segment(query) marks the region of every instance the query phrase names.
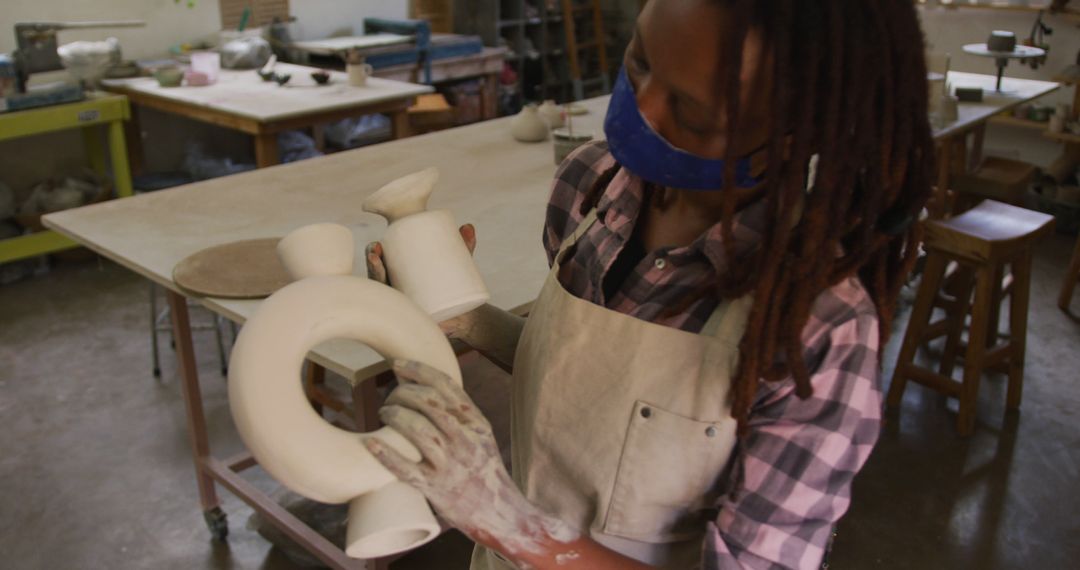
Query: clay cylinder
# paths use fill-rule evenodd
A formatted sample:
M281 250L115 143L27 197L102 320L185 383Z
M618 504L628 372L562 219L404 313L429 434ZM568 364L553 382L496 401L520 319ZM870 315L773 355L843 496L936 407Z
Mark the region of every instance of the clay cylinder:
M346 555L355 558L368 559L411 549L430 540L440 533L440 525L427 506L427 500L420 491L403 482L394 482L387 485L374 492L350 500L345 548Z
M388 219L389 225L381 241L390 284L428 313L436 321L442 321L462 314L485 303L489 299L489 294L473 259L460 235L453 215L447 210L425 210L426 204L438 175L436 169L429 169L392 182L365 200L362 207L365 211L376 213Z

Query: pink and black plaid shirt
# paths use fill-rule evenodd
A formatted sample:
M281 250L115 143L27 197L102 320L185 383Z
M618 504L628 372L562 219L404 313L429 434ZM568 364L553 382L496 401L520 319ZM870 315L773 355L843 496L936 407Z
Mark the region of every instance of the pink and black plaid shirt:
M749 419L749 433L741 443L744 472L740 487L719 501L716 519L708 525L701 566L707 570L737 568L816 568L820 566L834 525L849 507L851 481L867 459L879 435L881 403L878 358L879 342L877 310L856 278L850 278L818 296L802 335L806 361L812 372L813 396L803 401L795 395L793 379L760 385ZM598 203L598 222L582 237L566 261L560 280L569 292L581 298L637 318L698 333L719 302L708 294L677 315L663 315L665 306L679 306L686 295L712 283L725 266L719 223L688 246L627 253L628 265L619 256L628 247L641 247L630 240L646 194L642 182L623 168L612 181ZM554 181L543 236L550 263L562 243L584 217L578 211L588 189L603 171L616 164L603 142L583 146L562 163ZM737 251L746 252L756 246L765 227L760 207L751 206L738 214L733 230Z

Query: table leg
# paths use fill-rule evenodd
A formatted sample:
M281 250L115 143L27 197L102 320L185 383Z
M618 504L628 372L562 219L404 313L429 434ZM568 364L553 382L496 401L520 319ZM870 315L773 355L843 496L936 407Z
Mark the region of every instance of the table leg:
M260 133L254 135L256 162L257 168L262 168L277 165L279 161L277 133Z
M481 103L482 119L487 120L497 118L498 112L497 95L498 74L488 74L483 80L483 84L481 90Z
M124 130L128 151L128 157L130 164L130 172L135 175L142 174L145 170L145 160L144 151L142 143L142 133L141 124L139 118L139 107L135 105L131 105L130 118L124 124Z
M392 135L394 140L405 138L410 136L410 130L407 109L404 108L390 113L390 115L392 126Z
M124 128L123 124L119 122L111 122L108 128L108 139L113 176L117 197L130 197L133 193L133 186L128 153Z
M167 295L172 321L174 339L187 418L188 433L192 449L196 470L197 484L204 515L211 517L210 513L220 513L220 502L217 496L212 476L204 467L210 458L209 439L202 403L197 369L195 359L187 303L183 296L169 289Z
M951 170L951 149L953 142L951 138L940 141L938 145L937 159L938 171L938 176L936 188L929 205L930 215L930 219L940 219L944 217L946 211L948 200L948 192Z
M383 426L378 416L378 410L381 404L377 388L378 382L394 377L393 372L385 372L374 377L365 379L353 386L352 393L354 412L354 420L358 429L362 432L373 431Z

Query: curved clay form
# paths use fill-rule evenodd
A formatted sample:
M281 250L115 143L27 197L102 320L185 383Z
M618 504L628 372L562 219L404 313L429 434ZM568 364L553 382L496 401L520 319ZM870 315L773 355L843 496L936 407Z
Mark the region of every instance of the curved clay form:
M282 484L311 499L328 503L350 503L346 553L357 558L375 558L414 548L438 535L440 528L421 492L397 480L362 446L361 439L374 436L417 462L422 456L403 436L388 428L360 435L331 426L310 407L298 378L307 352L318 344L333 338L350 338L365 343L385 357L420 361L443 371L460 384L461 376L453 350L434 321L398 291L376 282L353 276L332 275L306 278L285 287L266 299L244 326L231 354L228 389L231 409L238 431L260 465Z
M448 210L424 210L438 178L438 171L432 167L389 183L366 199L361 209L384 216L390 223L382 239L384 258L390 283L438 322L457 316L481 305L489 299L489 294L473 258L460 236L457 224Z
M517 140L521 142L540 142L546 140L550 129L541 117L535 104L527 104L511 121L510 127L512 136Z

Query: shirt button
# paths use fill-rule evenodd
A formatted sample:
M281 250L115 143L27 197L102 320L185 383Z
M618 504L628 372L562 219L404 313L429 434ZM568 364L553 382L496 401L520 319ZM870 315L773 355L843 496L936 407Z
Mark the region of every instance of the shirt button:
M713 426L709 426L705 431L706 436L710 438L715 437L717 432L716 428Z
M652 412L651 413L651 408L647 407L642 407L640 410L640 415L644 418L648 418L651 416Z
M666 266L666 261L662 258L657 258L654 263L655 267L658 269L663 270Z

